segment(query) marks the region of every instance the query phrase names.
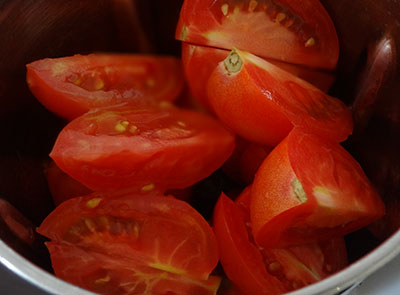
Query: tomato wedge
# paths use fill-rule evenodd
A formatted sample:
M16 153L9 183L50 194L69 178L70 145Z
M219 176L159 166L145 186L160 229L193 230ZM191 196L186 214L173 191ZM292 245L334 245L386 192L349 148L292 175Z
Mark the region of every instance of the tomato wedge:
M206 280L198 280L161 270L155 269L133 259L119 259L110 255L94 252L89 252L77 247L68 244L55 242L49 242L45 244L48 248L52 259L52 264L56 276L64 280L81 287L105 295L128 295L137 294L160 295L215 295L220 283L220 277L211 276Z
M339 54L339 44L334 25L327 12L318 0L297 1L293 0L265 1L249 0L245 1L223 0L185 0L182 7L175 37L179 40L198 45L214 47L230 50L234 47L251 52L264 58L270 58L290 63L305 65L309 67L329 69L335 69Z
M159 107L136 108L129 106L123 106L93 111L82 116L71 122L61 131L50 155L61 169L75 179L94 191L106 191L110 192L125 191L144 191L155 190L163 192L169 189L176 189L185 188L208 176L222 165L233 151L235 143L235 137L229 132L216 120L209 116L192 111L163 105Z
M295 128L269 155L258 170L252 187L251 218L254 236L258 244L267 247L279 247L305 243L312 241L325 239L335 236L341 236L361 228L383 216L385 212L384 204L357 162L341 145L304 132Z
M209 99L213 108L220 120L241 136L248 140L269 146L274 146L284 138L294 126L300 126L314 133L338 142L345 140L352 131L353 125L350 111L340 100L329 96L310 84L298 78L266 61L247 52L233 50L227 58L216 67L208 81L207 91Z
M343 238L333 239L330 245L335 245L338 249L333 249L317 243L282 249L270 249L258 247L254 242L251 233L249 210L250 188L247 188L239 197L235 203L222 193L214 211L214 229L220 248L224 250L220 254L221 263L227 275L239 288L245 294L267 294L272 295L285 293L313 283L326 277L344 267L347 263L347 257ZM338 260L331 264L330 257L334 257Z
M38 229L39 233L47 237L54 242L70 245L88 253L99 253L106 256L112 260L133 260L133 267L136 262L154 269L198 280L206 280L217 264L219 256L215 237L210 226L198 212L185 202L167 196L152 194L130 194L111 198L104 194L93 194L88 196L71 199L61 204L46 218Z
M197 102L205 109L212 113L212 107L207 97L207 90L205 86L214 69L217 67L218 63L224 60L229 55L229 51L210 47L195 45L183 42L182 43L182 59L185 77L190 89L191 93ZM334 76L330 73L329 73L281 62L274 60L267 60L270 62L280 68L296 76L309 82L325 92L329 90L334 80Z
M153 99L159 101L172 101L177 98L184 86L183 74L180 60L174 57L146 55L100 54L90 54L50 59L50 58L35 61L27 65L27 80L30 90L45 107L56 114L66 119L71 120L94 108L126 103L132 101Z

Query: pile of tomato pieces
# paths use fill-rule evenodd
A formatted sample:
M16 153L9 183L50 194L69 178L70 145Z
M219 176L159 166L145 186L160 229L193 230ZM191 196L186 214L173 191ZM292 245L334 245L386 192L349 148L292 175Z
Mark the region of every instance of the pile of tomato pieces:
M319 0L241 1L187 0L183 3L175 37L182 42L182 58L141 55L92 54L35 61L27 65L27 82L32 92L46 108L68 121L58 137L50 154L53 161L46 170L50 189L57 207L43 222L37 231L51 240L47 244L55 274L66 281L102 294L283 294L321 280L345 267L347 260L344 236L382 217L385 212L383 203L357 162L340 144L353 132L352 115L344 103L326 93L333 82L333 73L340 53L334 25ZM184 201L170 195L177 190L187 190L220 168L244 190L237 196L222 192L215 207L212 220L207 220L190 205L190 198ZM194 101L190 109L173 105L180 95L186 82ZM226 276L230 283L220 288L221 279ZM224 273L215 269L220 261Z

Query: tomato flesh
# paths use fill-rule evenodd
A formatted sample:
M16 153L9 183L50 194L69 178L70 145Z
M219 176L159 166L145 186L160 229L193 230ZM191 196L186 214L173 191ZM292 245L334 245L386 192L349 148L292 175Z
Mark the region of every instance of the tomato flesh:
M88 257L95 257L104 258L105 268L115 266L118 271L124 272L130 266L134 268L136 264L147 269L152 269L155 273L166 272L172 275L182 276L189 280L207 280L218 261L218 256L217 246L213 232L202 216L186 203L171 197L153 194L145 195L133 194L115 197L111 198L103 194L93 194L88 196L75 198L62 203L46 218L38 229L39 233L51 239L53 243L71 247L71 254L75 251L87 252ZM57 260L63 256L59 253L55 256L56 272L61 272L68 276L70 265L64 265ZM79 261L80 255L76 255L77 263L84 263ZM146 280L142 279L141 283L146 285ZM140 268L135 271L140 274Z
M208 176L222 165L234 150L235 137L216 120L208 116L197 112L169 107L139 108L133 108L129 106L123 106L90 112L71 122L61 131L50 155L59 167L65 172L94 191L106 191L111 192L126 191L155 190L162 191L187 187Z
M217 66L209 78L207 87L208 97L215 112L220 120L241 136L251 141L270 146L274 146L282 140L294 126L300 126L316 134L339 142L345 140L352 131L353 125L350 111L340 100L329 96L310 84L282 70L270 63L247 52L233 50L229 56Z
M385 211L384 205L377 193L354 158L338 144L304 132L295 128L267 157L257 172L252 189L251 216L254 236L258 244L267 247L279 247L292 245L344 235L361 228L384 215Z
M176 32L176 39L193 44L231 50L234 47L251 52L264 58L269 58L295 64L305 65L309 67L331 69L336 67L339 54L339 43L333 23L325 9L318 0L294 1L285 0L275 1L257 1L253 0L243 1L230 0L226 1L218 0L186 0L183 4Z
M172 101L177 98L183 88L184 82L180 59L167 57L144 55L91 54L86 56L80 55L51 59L38 60L27 65L27 80L30 90L43 105L51 111L67 120L71 120L94 108L116 105L136 101L153 99L157 101Z

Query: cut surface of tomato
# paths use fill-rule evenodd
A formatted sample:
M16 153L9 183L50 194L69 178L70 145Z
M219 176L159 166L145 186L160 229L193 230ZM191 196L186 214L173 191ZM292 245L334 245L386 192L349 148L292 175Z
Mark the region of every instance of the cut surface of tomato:
M284 138L294 126L300 126L311 132L338 142L345 140L351 133L353 127L351 113L344 103L337 99L329 96L305 81L300 79L270 63L247 52L234 49L224 61L220 63L210 76L207 87L208 97L213 108L220 120L243 138L268 146L274 146Z
M174 57L145 55L101 54L91 54L86 56L80 55L51 59L49 58L35 61L27 65L27 80L30 90L45 107L56 114L66 119L71 120L94 108L127 103L133 101L153 99L157 101L173 101L179 95L183 88L184 82L181 64L180 60Z
M198 45L214 47L230 50L234 47L251 52L261 57L274 59L295 64L300 64L316 68L332 69L336 67L339 54L339 45L337 35L332 21L321 3L317 0L296 1L292 0L266 1L246 0L248 1L222 0L185 0L182 7L175 37L179 40Z
M95 191L140 191L178 189L187 187L208 176L222 165L234 150L235 139L231 132L227 131L219 122L209 116L188 110L178 109L171 106L167 106L144 108L133 108L129 106L96 110L86 114L69 123L60 133L51 153L51 157L62 170L89 188Z
M356 161L341 145L304 132L295 128L267 157L256 174L252 188L251 217L254 236L258 244L267 247L279 247L298 244L327 239L333 236L342 236L363 227L384 215L385 211L384 205L379 196Z
M46 218L38 229L39 233L56 242L73 246L88 252L100 253L114 259L127 260L131 259L152 268L183 276L200 280L206 280L217 264L219 255L215 238L211 228L201 215L185 202L173 198L155 194L142 195L138 194L132 194L110 198L103 194L93 194L88 196L71 199L61 204Z
M246 188L238 198L235 203L222 194L215 209L214 218L214 229L221 251L221 263L228 277L246 294L281 294L316 282L343 268L347 262L346 251L343 238L336 238L329 244L338 246L337 252L333 254L333 249L317 243L294 247L278 249L259 248L254 242L251 232L251 227L249 213L250 188ZM336 257L338 261L331 265L331 257Z
M68 244L55 242L49 242L45 244L49 250L52 260L52 265L56 276L64 280L81 287L105 295L132 295L136 294L157 295L215 295L220 283L220 278L211 275L207 280L198 280L150 267L134 259L119 259L111 255L95 252L90 252Z

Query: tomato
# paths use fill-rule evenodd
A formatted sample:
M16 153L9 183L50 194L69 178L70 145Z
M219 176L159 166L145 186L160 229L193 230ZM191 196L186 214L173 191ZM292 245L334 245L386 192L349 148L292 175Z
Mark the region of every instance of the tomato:
M317 243L282 249L270 249L258 247L253 240L248 209L250 196L250 188L247 188L239 197L235 203L222 194L215 209L214 216L214 229L220 248L221 263L228 277L241 289L244 294L282 294L315 282L324 278L344 267L347 262L346 251L343 238L338 238L332 241L330 245L335 245L338 249L333 249ZM331 265L332 258L338 259Z
M212 108L207 97L207 90L205 86L214 69L217 67L218 63L224 60L229 55L229 51L220 49L203 46L193 45L188 43L182 42L182 60L184 69L184 73L191 92L198 103L204 108L213 114ZM331 86L334 80L334 76L332 74L294 65L273 60L267 60L270 62L284 70L289 72L296 76L309 82L322 90L322 91L327 92Z
M132 101L153 99L159 101L172 101L177 98L183 87L184 83L180 59L171 57L144 55L90 54L86 56L80 55L59 58L38 60L27 65L27 80L30 90L43 105L51 111L64 118L71 120L94 108L126 103Z
M294 126L300 126L316 134L337 141L344 141L352 131L353 125L350 111L340 100L329 96L310 84L247 52L233 50L230 54L213 72L208 81L208 97L219 119L237 133L246 139L268 146L274 146L284 138Z
M48 184L49 190L53 198L54 204L57 206L63 202L74 197L83 196L88 194L92 192L92 191L79 182L72 178L67 174L62 171L52 160L47 166L45 172Z
M339 43L333 23L325 9L318 0L294 1L295 0L265 1L252 0L248 1L218 0L185 0L182 7L175 37L179 40L198 45L214 47L230 50L234 47L251 52L261 57L274 59L290 63L299 64L317 68L334 69L337 63L339 52Z
M89 252L77 247L62 243L52 242L46 243L52 258L52 263L56 276L64 280L81 287L98 293L107 295L150 294L159 295L163 294L168 295L215 295L220 283L220 278L211 275L207 280L197 280L150 267L132 259L118 259L105 254L94 252Z
M185 202L167 196L151 194L147 195L131 194L111 198L107 195L101 194L94 194L87 196L70 199L59 206L46 218L37 231L51 240L50 249L56 274L60 272L65 279L70 276L72 281L76 275L72 269L84 275L87 270L78 268L82 264L94 269L95 273L89 270L87 274L100 275L85 283L85 287L100 281L106 291L109 286L123 288L127 280L133 285L140 285L144 288L157 287L158 283L169 285L169 278L174 286L174 278L178 281L199 281L207 280L211 272L217 264L219 256L215 237L211 228L201 215ZM57 245L65 246L70 254L63 252L57 252ZM120 283L119 275L124 276ZM176 279L175 275L184 278ZM93 260L99 262L92 265ZM216 284L212 283L214 289ZM128 292L122 294L133 294Z
M72 177L94 191L147 191L151 190L164 191L168 189L181 189L189 186L208 176L222 165L233 151L235 138L216 120L206 115L165 105L158 107L135 108L124 106L99 110L90 112L69 123L60 133L50 155L59 167Z
M385 211L384 205L379 196L357 162L341 145L304 132L298 129L294 129L283 142L278 145L269 155L258 170L252 187L251 218L254 236L258 244L267 247L279 247L326 239L331 237L344 235L363 227L384 215Z

